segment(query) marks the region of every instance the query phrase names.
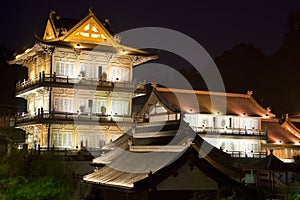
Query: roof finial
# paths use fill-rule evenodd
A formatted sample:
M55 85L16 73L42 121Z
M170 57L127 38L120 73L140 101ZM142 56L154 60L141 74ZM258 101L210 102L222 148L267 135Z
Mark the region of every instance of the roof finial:
M253 93L253 91L251 90L247 90L247 95L251 96Z
M53 17L54 14L55 16L56 12L54 10L50 10L49 18L50 16L50 18Z
M110 18L109 20L108 18L104 20L109 26L110 24Z
M89 13L92 14L93 14L93 8L91 7L89 7Z

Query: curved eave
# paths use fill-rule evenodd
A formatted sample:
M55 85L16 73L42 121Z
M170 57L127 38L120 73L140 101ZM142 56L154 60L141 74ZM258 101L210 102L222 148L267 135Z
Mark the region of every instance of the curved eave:
M172 106L168 104L166 98L165 100L164 94L177 93L183 97L186 95L196 95L198 100L203 96L204 98L209 97L210 99L215 97L216 98L220 98L224 97L227 105L226 115L239 115L246 112L245 116L258 117L267 118L265 117L271 118L275 117L275 115L262 107L257 102L251 95L245 94L225 93L219 92L203 91L187 90L183 89L165 88L154 86L155 93L160 100L170 110L178 112L182 111L186 113L201 114L213 114L217 112L208 107L203 104L206 109L194 108L192 112L189 111L184 108L177 108L177 110ZM198 105L203 105L200 101ZM184 104L188 105L188 101ZM242 104L246 104L246 106ZM250 111L249 112L244 111Z
M117 53L118 51L117 49L111 46L106 45L102 45L87 43L80 43L80 45L78 47L76 42L67 42L60 40L46 40L38 39L38 42L42 44L43 45L55 47L60 47L72 49L82 51L89 51L102 52Z
M260 117L265 117L267 115L268 117L272 117L273 118L277 116L274 114L269 112L265 109L259 104L258 103L251 95L250 98L251 101L257 108L259 110L263 113L265 113Z
M126 46L120 44L119 47L120 48L126 52L130 55L143 55L148 56L146 55L150 56L157 55L158 57L158 53L156 53L148 51L143 50L130 47Z
M132 187L119 185L117 184L101 183L95 181L87 180L83 178L82 181L86 183L95 185L100 186L109 190L119 190L124 191L124 190L129 192L133 192L132 189L133 189L133 185Z
M176 112L178 113L182 111L180 110L178 110L167 103L159 94L156 90L153 90L153 92L157 98L159 102L167 111L173 113L171 112Z
M36 44L31 47L25 50L24 52L17 55L16 55L14 60L8 61L9 64L19 64L19 62L20 62L25 59L26 59L30 56L34 56L36 52L37 51L42 47L37 44Z
M286 129L291 133L297 137L300 138L300 131L293 123L288 120L284 121L286 122L283 122L281 126Z

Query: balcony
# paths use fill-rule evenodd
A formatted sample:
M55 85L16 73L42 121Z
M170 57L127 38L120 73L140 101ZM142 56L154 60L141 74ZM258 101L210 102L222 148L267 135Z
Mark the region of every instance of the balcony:
M37 124L39 123L44 124L67 124L90 125L94 125L95 123L99 125L132 125L133 121L131 117L126 115L116 115L112 116L108 115L102 115L94 113L91 114L83 113L80 114L76 113L52 112L50 113L46 111L45 112L39 113L36 115L28 115L18 116L16 120L17 127L18 126L22 125Z
M250 151L252 152L238 151L224 151L228 154L233 158L260 158L258 159L263 158L265 158L267 156L267 152L256 152Z
M249 139L253 138L267 140L267 130L265 129L255 129L235 128L223 128L203 127L192 127L196 132L202 136L208 137L210 136L214 137L218 135L222 137L242 138Z
M59 87L68 88L85 89L96 90L109 91L124 92L128 92L145 93L145 88L142 82L137 83L127 82L114 82L95 79L86 79L81 77L77 78L70 78L67 76L56 76L55 74L47 75L42 72L38 75L40 76L30 81L18 82L16 85L16 93L17 95L30 90L40 87L44 86L49 87Z

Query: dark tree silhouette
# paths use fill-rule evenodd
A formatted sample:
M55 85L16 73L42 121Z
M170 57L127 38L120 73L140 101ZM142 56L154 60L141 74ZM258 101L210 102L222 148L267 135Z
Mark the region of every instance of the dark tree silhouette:
M253 89L255 98L265 107L270 105L279 118L284 113L300 113L300 90L298 84L300 76L300 8L289 15L287 23L289 30L283 37L283 44L273 55L267 56L263 54L259 48L254 47L254 45L250 43L242 43L233 47L232 49L224 52L222 56L216 58L215 61L220 70L224 80L227 91L242 92L248 89Z
M17 82L23 80L27 78L27 69L28 68L17 65L9 65L6 61L13 59L13 51L8 49L5 47L1 46L0 49L0 89L1 93L0 104L9 105L15 105L22 108L22 106L24 111L25 107L25 102L18 98L15 98L15 87Z

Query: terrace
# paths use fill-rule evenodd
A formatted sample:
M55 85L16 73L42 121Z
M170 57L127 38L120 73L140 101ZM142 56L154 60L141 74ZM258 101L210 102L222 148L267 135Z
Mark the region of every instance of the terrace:
M248 139L253 138L266 140L268 139L267 134L267 129L257 129L233 128L223 128L205 127L192 127L196 132L202 136L209 137L209 136L213 137L218 136L224 137L222 136L237 138L237 137L250 138Z
M75 113L59 112L53 111L51 112L43 111L33 115L26 114L24 115L18 116L16 121L17 125L24 125L41 123L46 124L65 124L63 123L72 124L84 124L88 125L97 123L103 125L112 125L117 123L126 125L127 124L132 124L133 122L132 118L130 116L126 115L104 115L96 113Z
M145 91L144 84L141 82L137 83L129 82L115 82L103 80L93 79L88 79L80 77L76 78L71 78L67 76L56 76L54 72L54 74L48 75L43 72L41 72L38 77L32 80L21 82L16 83L16 93L17 95L30 90L40 87L44 86L49 87L62 87L66 88L87 89L107 91L127 92L131 92L144 93Z

